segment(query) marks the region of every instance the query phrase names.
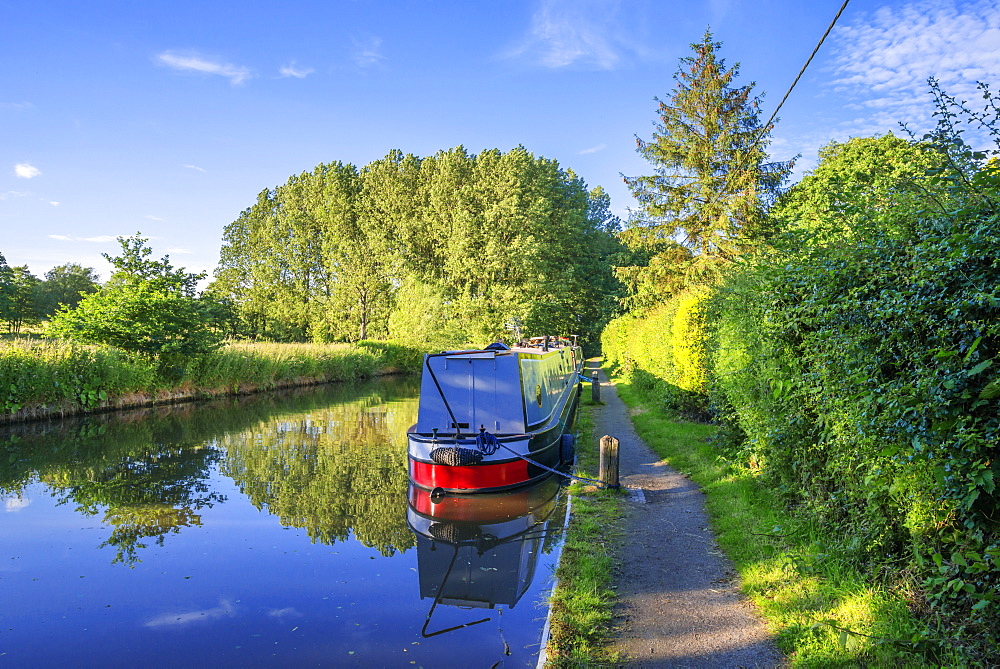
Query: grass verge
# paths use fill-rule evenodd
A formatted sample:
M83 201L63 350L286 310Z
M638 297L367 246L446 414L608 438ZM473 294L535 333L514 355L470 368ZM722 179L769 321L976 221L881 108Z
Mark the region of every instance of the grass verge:
M412 347L386 342L361 342L357 344L274 344L234 342L190 362L184 370L173 370L168 378L155 360L108 347L85 345L65 341L20 338L0 342L0 423L186 399L252 392L290 386L359 379L387 373L419 371L424 351Z
M557 572L557 585L551 597L550 635L546 651L548 667L573 667L615 664L617 658L607 649L613 632L611 625L615 595L612 586L615 574L615 554L620 542L620 521L624 512L625 500L621 492L602 489L576 481L571 485L572 511ZM577 451L576 474L589 478L596 478L599 466L598 442L593 430L593 403L582 400L577 420Z
M733 467L719 457L711 442L714 426L673 421L660 410L662 403L647 397L623 379L616 379L618 394L633 411L633 422L639 435L668 464L689 476L706 493L708 510L719 544L739 572L743 592L753 600L793 667L914 666L964 664L942 639L933 639L911 610L914 588L897 574L891 587L872 582L835 548L846 544L845 538L811 523L806 516L784 506L776 494L762 486L751 470Z

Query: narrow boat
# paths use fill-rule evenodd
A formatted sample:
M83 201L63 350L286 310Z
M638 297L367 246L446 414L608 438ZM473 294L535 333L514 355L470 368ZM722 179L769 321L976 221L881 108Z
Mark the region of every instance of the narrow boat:
M420 488L450 493L495 492L535 483L550 475L560 464L572 458L573 436L565 432L571 426L579 394L583 357L574 337L537 337L512 347L497 342L479 350L448 351L425 356L417 422L408 432L409 480Z

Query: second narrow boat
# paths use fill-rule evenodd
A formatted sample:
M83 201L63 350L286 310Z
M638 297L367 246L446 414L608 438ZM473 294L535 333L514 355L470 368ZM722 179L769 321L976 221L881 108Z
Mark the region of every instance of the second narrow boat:
M452 493L494 492L539 482L572 456L573 436L565 432L571 425L579 393L579 375L584 360L577 342L562 337L538 337L511 347L498 342L480 350L449 351L425 356L417 422L408 433L410 481L421 488Z

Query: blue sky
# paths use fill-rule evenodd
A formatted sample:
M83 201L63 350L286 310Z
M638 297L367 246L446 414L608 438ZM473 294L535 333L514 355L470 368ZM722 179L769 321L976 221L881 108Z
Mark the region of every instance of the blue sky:
M392 1L370 0L280 3L52 1L0 1L0 137L0 251L11 266L27 264L38 277L55 265L76 261L109 276L101 252L117 253L116 237L142 231L156 252L195 272L215 268L224 227L254 201L257 193L319 163L339 160L361 166L396 148L422 156L462 144L471 152L522 145L607 189L620 216L635 204L619 176L647 173L648 165L634 150L634 136L650 138L656 107L653 97L669 97L678 61L710 26L728 63L741 62L741 83L757 82L755 91L765 93L765 115L770 115L841 4L841 0L620 0ZM926 78L934 74L953 93L969 96L977 79L1000 86L1000 0L853 1L783 108L770 151L777 160L802 154L798 172L815 165L816 150L831 140L885 133L905 120L921 131L930 126Z

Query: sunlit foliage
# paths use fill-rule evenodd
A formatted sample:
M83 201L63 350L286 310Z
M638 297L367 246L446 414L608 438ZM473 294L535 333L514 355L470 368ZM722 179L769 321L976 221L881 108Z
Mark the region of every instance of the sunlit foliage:
M260 192L257 202L226 228L219 266L209 292L234 306L243 334L287 341L340 341L392 337L414 341L485 342L512 335L507 325L520 324L524 334L571 333L594 339L609 316L618 289L608 259L618 248L613 235L619 225L602 190L588 192L581 179L552 160L536 157L521 147L505 153L493 149L474 156L459 147L424 158L394 151L360 169L336 161L292 177L282 186Z
M185 366L219 347L223 336L213 325L211 315L205 304L194 296L195 285L204 275L188 273L171 265L167 257L158 261L150 259L151 249L146 246L147 240L137 234L130 238L119 237L123 255L117 257L105 256L116 268L107 284L97 291L82 298L75 307L62 309L52 318L47 329L48 336L70 339L85 343L106 345L156 360L161 375L179 378L184 374Z
M793 162L769 162L766 150L771 129L760 122L761 98L752 96L753 84L736 85L740 64L727 68L725 60L718 56L721 45L707 31L701 42L690 45L694 54L681 58L669 99L658 101L658 115L652 140L636 139L638 152L652 165L652 174L624 178L641 207L622 240L638 253L637 262L619 270L618 275L630 288L629 307L642 309L662 301L682 286L710 281L719 271L719 264L734 260L763 242L774 229L766 213L791 170Z
M780 232L727 268L701 305L707 393L699 396L721 427L715 449L732 467L750 472L814 528L822 559L838 561L862 573L886 591L904 593L923 618L907 639L883 639L923 654L929 662L956 652L972 665L997 655L1000 560L997 446L1000 441L1000 384L996 374L1000 341L1000 167L990 155L1000 153L1000 104L985 85L979 86L985 104L971 107L945 94L932 79L938 125L933 131L908 141L889 135L831 144L821 152L821 163L771 209L771 227ZM684 406L675 399L681 383L668 349L651 347L652 323L660 321L664 340L678 318L674 296L662 307L617 320L605 333L605 351L638 385L657 390L673 411ZM992 151L976 151L963 140L968 127L989 134L997 145ZM698 334L679 345L698 346Z

